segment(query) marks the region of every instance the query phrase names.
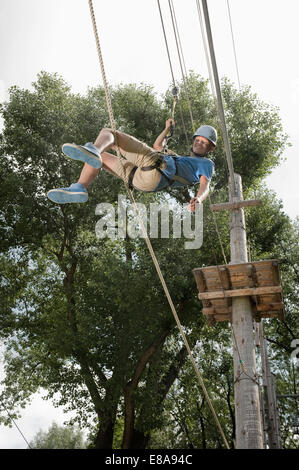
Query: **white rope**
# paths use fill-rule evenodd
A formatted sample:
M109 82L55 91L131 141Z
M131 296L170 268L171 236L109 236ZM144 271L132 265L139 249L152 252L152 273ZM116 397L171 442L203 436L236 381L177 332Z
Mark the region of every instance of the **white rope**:
M238 63L236 49L234 34L232 22L229 0L227 0L227 5L229 20L231 32L233 47L235 63L236 70L239 89L239 90L241 89L240 80Z
M167 37L164 24L163 16L159 0L157 0L157 1L163 33L168 58L172 79L174 89L177 89L171 58L168 43ZM189 144L188 137L186 128L183 115L182 108L180 101L181 100L178 100L180 115L181 120L184 131L187 147Z
M179 61L183 82L185 86L186 94L186 98L189 111L192 128L194 134L195 130L195 126L192 111L189 95L188 87L187 82L187 74L185 62L181 43L174 7L172 0L168 0L171 17L173 29Z

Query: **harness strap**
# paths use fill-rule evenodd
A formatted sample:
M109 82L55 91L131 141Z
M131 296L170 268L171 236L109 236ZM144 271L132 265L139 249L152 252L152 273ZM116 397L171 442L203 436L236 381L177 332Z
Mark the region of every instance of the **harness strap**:
M160 155L157 161L154 165L142 167L141 168L142 171L150 171L154 169L159 169L161 165L164 161L164 159L163 155Z
M159 158L155 164L150 166L141 167L142 172L143 171L151 171L155 169L157 169L168 181L170 187L175 181L177 181L187 186L191 184L189 181L182 177L178 175L178 171L177 158L179 157L173 156L171 157L174 159L176 170L176 174L171 178L170 178L166 175L165 174L160 167L164 160L164 159L163 155L159 157ZM130 175L129 176L128 184L130 189L133 189L133 184L132 184L135 173L138 167L134 166L131 171Z
M176 174L174 175L172 179L175 181L178 181L187 186L191 184L189 181L182 177L178 175L178 170L177 159L178 157L174 155L172 157L175 163L176 170Z
M128 183L129 189L132 190L133 188L133 184L132 184L135 173L138 167L136 166L134 166L131 171L129 176Z

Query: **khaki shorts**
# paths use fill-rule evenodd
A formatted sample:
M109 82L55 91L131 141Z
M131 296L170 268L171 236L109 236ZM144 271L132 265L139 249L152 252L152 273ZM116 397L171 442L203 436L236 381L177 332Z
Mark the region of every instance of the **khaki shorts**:
M147 192L153 191L157 186L161 178L161 173L156 169L144 171L140 167L154 166L161 157L161 153L156 151L152 148L133 137L119 131L114 132L115 138L115 145L117 145L123 158L118 160L117 164L113 172L117 177L123 180L128 184L130 175L133 168L137 166L132 182L133 187L139 190ZM161 164L161 168L166 167L166 162Z

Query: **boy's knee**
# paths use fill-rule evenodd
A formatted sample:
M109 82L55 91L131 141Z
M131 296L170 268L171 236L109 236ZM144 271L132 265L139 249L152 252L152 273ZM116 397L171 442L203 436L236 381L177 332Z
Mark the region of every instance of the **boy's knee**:
M105 134L110 133L114 135L114 133L112 129L110 128L102 128L102 131L101 129L100 134Z
M103 128L100 132L99 136L103 138L105 137L108 138L109 136L109 140L110 140L114 143L116 142L117 136L116 132L115 132L110 128Z

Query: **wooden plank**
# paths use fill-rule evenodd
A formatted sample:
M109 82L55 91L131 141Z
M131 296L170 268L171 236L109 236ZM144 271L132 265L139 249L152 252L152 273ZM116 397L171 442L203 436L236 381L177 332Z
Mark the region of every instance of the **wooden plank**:
M258 305L254 308L254 312L257 317L278 317L281 312L283 308L283 304L281 303L277 303L277 305ZM232 308L231 306L229 307L217 307L203 308L202 313L207 316L210 315L227 315L232 313Z
M216 278L218 279L207 279L207 287L206 291L219 290L223 287L222 286L219 277Z
M249 264L247 265L246 266L246 272L248 280L248 286L252 288L252 287L256 287L260 285L259 284L256 269L254 265L255 264Z
M263 304L259 304L255 307L258 309L256 310L260 312L269 310L270 311L282 310L284 308L284 304L281 302L275 302L277 303Z
M219 278L218 270L213 270L212 274L214 275L210 277L210 273L204 272L203 274L202 270L198 269L196 271L194 270L194 274L198 289L199 292L203 292L211 290L217 290L221 288L221 284Z
M272 272L274 281L274 285L279 285L281 283L279 271L279 265L278 261L272 261Z
M273 261L279 263L279 260L275 259L271 259L269 260L265 260L253 261L246 263L232 263L227 265L204 266L206 267L197 268L193 269L195 270L199 269L203 271L210 270L217 270L218 266L221 267L226 267L230 269L238 269L238 267L242 267L246 265L247 264L254 264L257 269L257 267L264 268L262 267L268 268L272 265Z
M222 287L226 290L228 290L232 289L231 281L229 271L226 266L223 266L219 267L219 274Z
M214 318L216 322L232 321L231 320L231 316L227 315L214 315ZM209 318L208 316L207 318Z
M266 262L264 261L250 263L246 263L231 265L224 265L206 268L201 268L206 280L206 283L209 284L217 281L217 277L219 277L219 272L227 272L232 284L235 282L240 283L244 282L248 276L248 271L252 270L251 271L251 275L252 279L256 284L260 282L271 282L271 285L278 285L277 281L273 275L277 276L277 272L278 271L274 272L272 264L276 265L277 261L275 260L270 260ZM245 285L249 285L246 282Z
M259 276L265 276L270 279L273 274L272 271L272 264L279 266L279 261L274 259L272 260L264 260L247 263L238 263L226 265L212 266L199 268L195 268L193 271L195 276L199 270L204 274L205 278L216 278L219 269L224 268L228 269L230 275L244 275L246 272L246 265L253 265L256 271Z
M194 270L195 279L197 284L198 290L202 292L206 291L206 282L203 273L201 269L198 269Z
M222 322L231 321L231 314L225 315L220 315L214 314L216 315L205 315L206 318L209 325L212 325L216 323L214 322Z
M264 294L259 296L259 302L257 303L264 304L269 304L283 301L280 293L271 293L269 294ZM277 287L281 287L279 286L274 286ZM265 288L266 290L266 287Z
M217 211L233 209L238 209L242 207L254 206L258 206L262 204L262 200L242 200L244 201L240 201L231 203L222 203L214 204L210 205L210 210L213 211Z
M231 306L229 307L221 307L219 308L215 307L207 308L203 308L202 312L203 312L204 315L224 315L228 314L232 312L232 308Z
M260 295L270 293L281 293L281 286L267 286L265 287L247 288L221 291L207 292L198 294L199 300L206 299L213 299L229 297L236 297L256 295Z
M210 267L205 267L197 268L193 269L194 274L196 275L199 271L203 272L204 276L206 276L206 274L210 272L211 273L215 271L216 270L217 272L218 267L216 266L208 266Z
M198 290L202 292L205 292L207 288L204 276L201 270L197 268L195 278L197 285ZM203 306L206 307L211 307L212 303L208 300L203 300Z

